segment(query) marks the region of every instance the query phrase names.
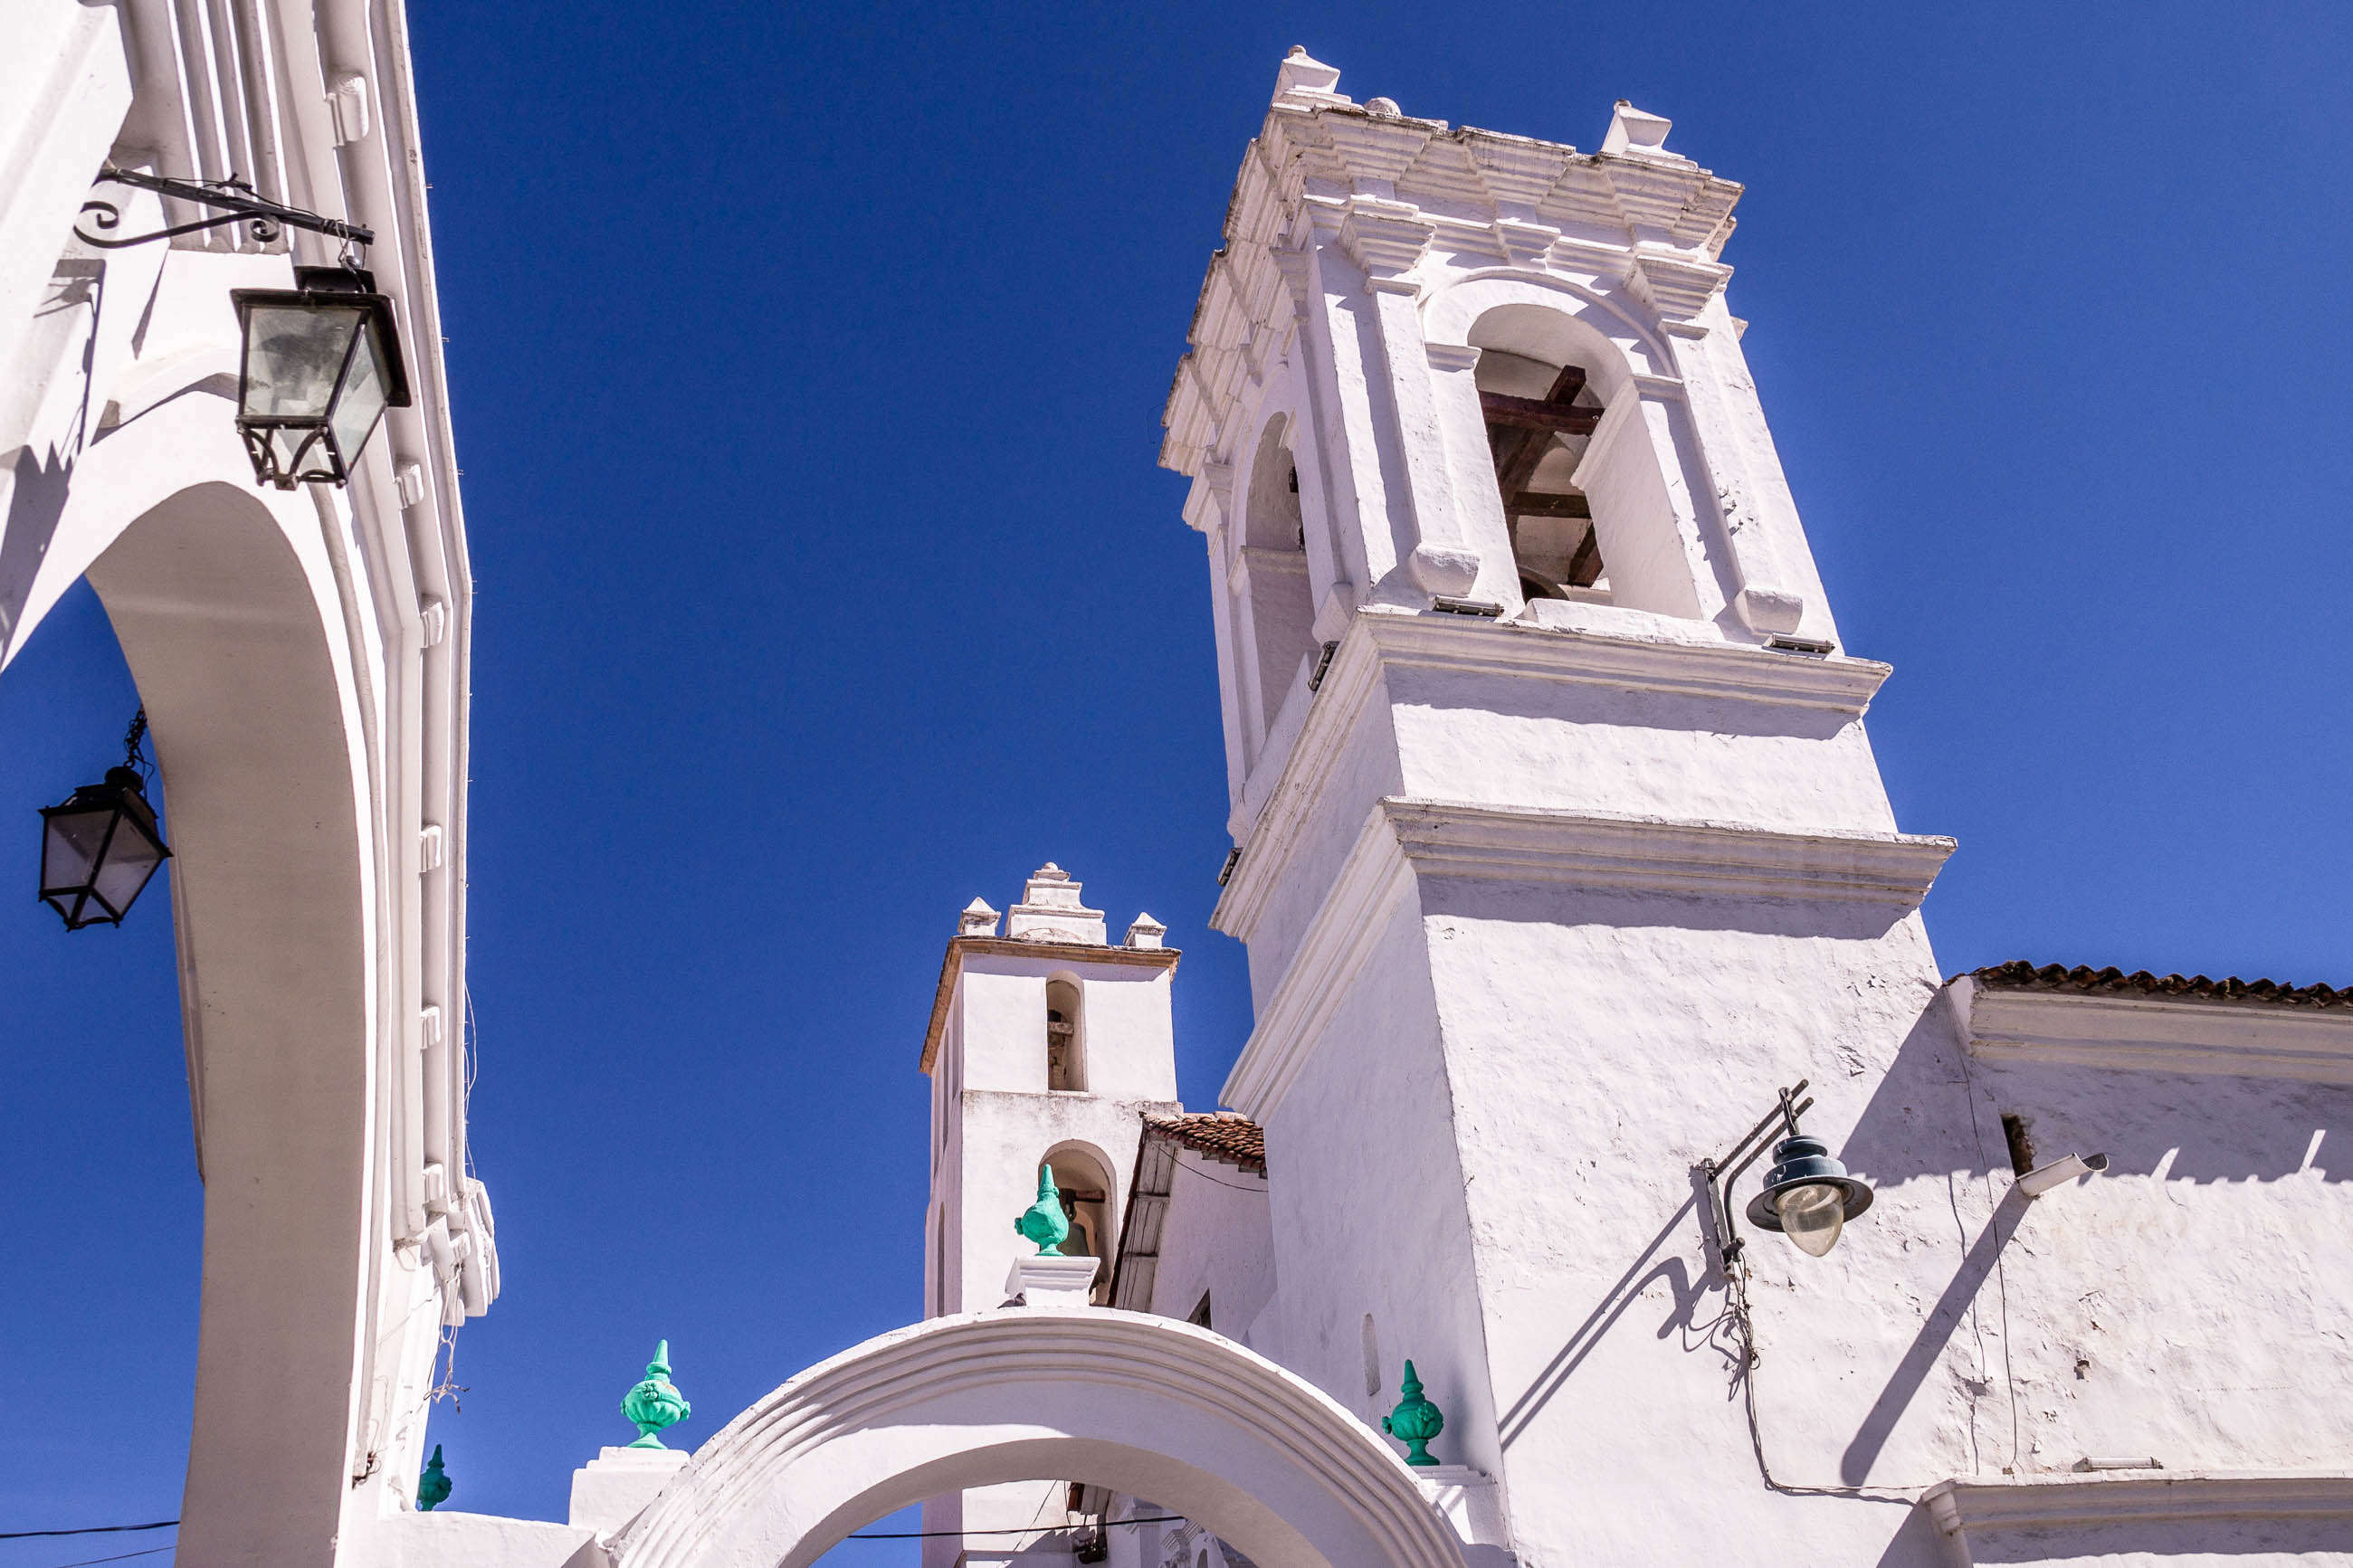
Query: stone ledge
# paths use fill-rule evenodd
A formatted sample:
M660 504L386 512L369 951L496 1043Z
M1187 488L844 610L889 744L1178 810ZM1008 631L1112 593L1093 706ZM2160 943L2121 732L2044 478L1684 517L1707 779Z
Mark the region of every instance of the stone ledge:
M2210 1519L2285 1520L2353 1518L2353 1472L2183 1471L2130 1474L2070 1474L2018 1478L1951 1479L1929 1489L1920 1500L1940 1530L1949 1536L1974 1530L2007 1530Z
M1948 984L1972 1053L1982 1059L2127 1070L2248 1076L2353 1084L2353 1010L2253 1006L2200 999L2105 995L1985 986L1966 974Z

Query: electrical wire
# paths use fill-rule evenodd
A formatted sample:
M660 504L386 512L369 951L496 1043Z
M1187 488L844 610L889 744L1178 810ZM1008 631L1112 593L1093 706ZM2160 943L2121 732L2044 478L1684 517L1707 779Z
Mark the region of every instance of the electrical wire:
M1175 1163L1176 1168L1214 1184L1232 1190L1256 1194L1264 1194L1268 1190L1262 1176L1258 1185L1246 1185L1226 1181L1208 1174L1207 1171L1197 1166L1187 1167L1179 1160Z
M0 1531L0 1540L14 1540L44 1537L58 1537L112 1532L135 1532L173 1527L180 1522L175 1519L147 1523L83 1527L69 1529Z
M94 1564L111 1563L175 1551L175 1546L165 1546L95 1559L80 1560L71 1563L54 1565L54 1568L90 1568Z
M1043 1527L1034 1525L1029 1527L992 1530L955 1530L929 1531L856 1533L843 1538L849 1540L895 1540L975 1536L1019 1535L1034 1532L1044 1534L1061 1530L1085 1528L1082 1526L1060 1526ZM1102 1521L1096 1528L1165 1522L1182 1522L1186 1516L1153 1516L1145 1518L1126 1519Z

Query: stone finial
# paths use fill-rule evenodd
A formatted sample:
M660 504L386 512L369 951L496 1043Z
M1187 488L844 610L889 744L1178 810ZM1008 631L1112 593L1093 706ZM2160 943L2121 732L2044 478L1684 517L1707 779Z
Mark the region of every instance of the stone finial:
M1377 118L1394 119L1401 117L1401 109L1397 100L1384 96L1377 96L1367 100L1365 106L1366 112Z
M1416 1467L1434 1467L1440 1463L1427 1451L1427 1445L1442 1432L1445 1419L1436 1405L1423 1396L1423 1385L1418 1378L1412 1361L1405 1362L1400 1402L1382 1422L1382 1430L1407 1446L1406 1464Z
M1604 153L1672 158L1682 163L1680 155L1668 153L1662 145L1672 121L1667 118L1638 110L1622 99L1615 103L1612 121L1600 151Z
M442 1447L438 1444L419 1477L416 1490L416 1502L420 1511L430 1511L452 1494L452 1483L445 1472Z
M1037 1200L1014 1222L1017 1233L1037 1244L1040 1257L1061 1257L1060 1243L1070 1236L1070 1219L1064 1212L1051 1166L1041 1166Z
M977 896L961 911L957 934L961 937L992 937L996 935L999 912L987 904L984 899Z
M1340 74L1338 68L1312 58L1303 46L1293 45L1281 65L1273 100L1277 105L1288 104L1302 108L1346 103L1352 100L1335 91Z
M640 1429L640 1436L628 1447L635 1448L666 1448L657 1434L691 1415L691 1406L672 1383L666 1339L659 1342L656 1356L647 1366L645 1378L632 1387L622 1403L622 1414Z
M1163 941L1167 928L1146 912L1140 912L1126 931L1124 945L1131 949L1159 949L1164 945Z
M1006 935L1016 940L1106 946L1107 935L1102 910L1084 907L1082 898L1082 884L1050 861L1028 879L1022 900L1010 909Z

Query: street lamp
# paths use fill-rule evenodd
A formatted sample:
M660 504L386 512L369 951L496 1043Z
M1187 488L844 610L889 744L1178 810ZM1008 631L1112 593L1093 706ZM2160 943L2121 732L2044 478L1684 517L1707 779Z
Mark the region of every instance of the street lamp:
M39 898L59 912L69 931L98 923L119 924L153 875L171 854L160 833L137 764L146 725L142 708L129 729L126 762L109 770L102 783L80 786L58 805L39 808L44 823Z
M96 232L75 229L77 239L100 248L122 248L233 224L245 224L256 243L273 243L289 226L343 241L342 267L295 267L294 289L232 289L243 337L237 424L259 480L290 490L306 480L346 485L359 454L387 407L412 404L391 297L376 291L374 276L357 264L375 236L370 228L268 200L242 180L187 181L108 166L99 179L216 209L212 216L141 236L115 237L121 211L114 201L92 198L82 208Z
M1801 1133L1797 1121L1815 1101L1794 1102L1809 1085L1802 1081L1779 1092L1778 1105L1721 1161L1703 1162L1713 1208L1711 1219L1720 1257L1727 1268L1739 1256L1745 1244L1733 1231L1727 1197L1734 1182L1765 1152L1765 1137L1778 1122L1785 1133L1773 1145L1774 1164L1767 1170L1763 1189L1746 1207L1746 1218L1758 1229L1781 1232L1809 1256L1823 1257L1836 1245L1845 1222L1869 1210L1874 1195L1870 1184L1850 1175L1823 1141Z
M244 338L237 424L259 479L288 490L307 480L343 485L386 406L407 406L412 403L390 297L376 292L371 273L354 267L297 267L295 289L231 289Z

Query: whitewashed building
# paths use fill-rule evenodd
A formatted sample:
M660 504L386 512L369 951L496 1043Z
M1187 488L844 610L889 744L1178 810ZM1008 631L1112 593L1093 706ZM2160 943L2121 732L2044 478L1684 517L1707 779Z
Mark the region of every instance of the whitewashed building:
M1168 405L1166 446L1210 565L1234 846L1214 924L1248 946L1256 1021L1214 1112L1176 1104L1169 995L1179 958L1147 915L1118 941L1068 872L1041 867L1005 917L976 899L950 938L920 1059L934 1095L923 1317L794 1375L689 1457L612 1449L580 1471L565 1523L412 1510L427 1339L371 1362L370 1315L431 1300L454 1320L495 1286L487 1205L464 1171L451 1031L462 766L463 561L432 361L349 487L266 494L223 437L220 286L287 269L267 247L172 248L141 289L182 313L187 358L156 362L70 296L91 265L63 236L99 159L183 153L136 110L189 84L285 79L283 198L374 217L416 342L434 342L404 58L343 37L332 0L314 37L256 11L279 63L239 75L174 43L177 76L123 65L116 11L62 11L37 88L76 111L8 120L12 150L72 132L78 174L0 187L8 257L48 245L15 322L19 454L1 563L37 559L13 626L85 569L107 597L156 720L176 841L183 950L229 954L183 977L224 999L191 1040L208 1176L284 1130L264 983L314 986L341 949L263 957L238 856L218 651L150 607L268 589L320 721L280 763L341 804L305 941L347 942L350 1080L317 1158L367 1149L368 1184L323 1216L288 1208L207 1237L206 1355L217 1361L214 1247L298 1274L361 1247L363 1277L269 1325L314 1351L296 1441L200 1390L185 1562L800 1568L884 1513L923 1504L926 1564L1106 1562L1119 1568L1567 1568L1567 1564L2353 1563L2353 1227L2327 1142L2353 1100L2353 998L2327 990L2013 965L1944 979L1918 910L1952 843L1898 830L1863 726L1886 668L1842 642L1746 367L1721 258L1739 188L1667 148L1668 121L1619 103L1597 153L1451 125L1339 93L1337 71L1293 50L1242 166ZM245 529L250 557L199 571L164 524L197 500ZM1794 1120L1852 1174L1799 1167L1757 1208ZM216 1468L284 1459L267 1496L223 1511ZM1071 1257L1039 1257L1014 1227L1030 1204L1060 1207ZM26 511L26 475L69 475L62 512ZM1398 1408L1409 1361L1444 1426ZM107 467L150 439L164 481ZM1436 1460L1409 1466L1385 1416Z
M410 58L397 0L0 1L0 665L16 656L69 585L86 577L102 601L145 704L165 822L197 1165L206 1184L201 1319L191 1449L176 1556L181 1564L319 1564L375 1554L412 1510L442 1332L487 1309L500 1287L491 1208L466 1145L465 806L470 581L448 418ZM237 423L247 380L291 391L245 357L238 292L293 290L302 267L344 275L346 258L364 265L382 333L361 350L380 402L343 402L343 479L263 484Z

